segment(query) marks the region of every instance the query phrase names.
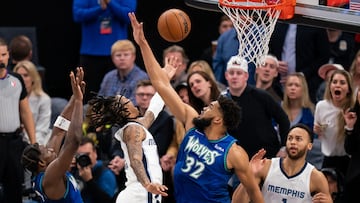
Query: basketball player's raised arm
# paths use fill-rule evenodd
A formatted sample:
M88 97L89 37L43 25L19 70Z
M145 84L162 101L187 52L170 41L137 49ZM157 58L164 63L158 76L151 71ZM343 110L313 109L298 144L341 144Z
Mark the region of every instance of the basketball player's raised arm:
M74 156L78 148L82 136L83 110L83 94L81 88L81 82L78 77L75 76L73 72L71 72L70 75L72 90L74 98L74 108L71 117L71 122L68 129L67 135L65 138L64 144L57 158L49 164L45 171L45 174L43 180L42 185L47 196L51 199L57 199L62 198L66 191L66 186L64 180L65 174L68 170ZM82 72L82 68L77 68L77 73Z
M198 115L196 111L191 107L189 105L185 105L181 99L171 85L170 80L168 76L165 71L163 71L160 65L157 61L144 35L143 28L143 24L138 22L134 13L129 13L129 16L133 30L133 35L134 39L139 46L141 51L146 70L148 74L153 85L171 111L177 119L186 124L186 129L192 127L192 119ZM171 58L169 62L171 63Z

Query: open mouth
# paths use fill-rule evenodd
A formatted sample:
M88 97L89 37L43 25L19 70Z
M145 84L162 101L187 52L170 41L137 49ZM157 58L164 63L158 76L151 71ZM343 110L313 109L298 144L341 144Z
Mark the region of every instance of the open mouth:
M339 90L335 90L334 93L336 95L340 95L341 93L341 91Z

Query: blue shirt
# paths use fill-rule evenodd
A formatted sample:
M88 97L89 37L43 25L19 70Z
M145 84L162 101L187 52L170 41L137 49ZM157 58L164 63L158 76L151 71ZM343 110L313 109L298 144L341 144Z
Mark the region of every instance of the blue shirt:
M84 55L107 56L111 56L111 47L116 40L128 39L128 28L130 21L127 13L136 11L137 4L137 0L111 0L106 9L104 10L100 7L99 0L74 0L73 5L73 17L74 21L81 24L81 39L80 54Z
M117 69L112 70L107 73L104 77L102 82L100 88L98 95L103 96L113 96L121 94L131 100L134 105L136 105L135 94L136 87L139 80L149 79L149 78L146 72L142 70L137 66L135 65L131 72L121 80ZM126 90L125 92L123 91Z
M177 203L198 203L203 202L212 203L216 202L221 203L230 203L230 197L227 184L233 172L227 168L226 159L230 148L237 140L228 134L218 140L208 140L205 134L193 128L188 131L183 140L180 146L174 171L175 198Z

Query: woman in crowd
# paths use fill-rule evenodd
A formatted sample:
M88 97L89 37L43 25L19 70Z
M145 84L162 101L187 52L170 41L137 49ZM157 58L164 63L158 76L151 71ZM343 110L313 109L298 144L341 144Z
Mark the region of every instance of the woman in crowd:
M345 138L344 133L345 121L343 116L343 112L354 105L353 96L352 80L350 74L344 70L336 70L331 76L325 91L324 100L317 102L315 110L314 131L319 137L321 141L321 148L324 158L322 168L326 167L335 168L342 172L345 176L349 161L349 157L344 148L344 142Z
M206 72L202 71L195 71L188 74L187 83L190 90L189 92L188 90L189 101L190 105L194 107L194 108L199 114L203 109L204 107L208 105L219 97L220 93L216 83Z
M24 81L27 92L28 97L31 110L32 111L36 129L36 138L37 142L41 145L45 145L50 137L50 131L51 109L51 100L48 94L43 91L41 78L35 66L31 61L25 60L17 63L13 71L21 75ZM25 135L24 138L28 138Z

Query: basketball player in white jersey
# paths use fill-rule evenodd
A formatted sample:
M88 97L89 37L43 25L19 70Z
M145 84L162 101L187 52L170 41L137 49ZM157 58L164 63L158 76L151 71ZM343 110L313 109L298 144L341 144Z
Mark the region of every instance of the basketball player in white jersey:
M306 126L300 123L290 128L286 142L286 150L288 155L284 158L277 157L270 159L263 158L266 152L263 148L251 158L250 163L256 178L259 184L261 183L261 189L266 203L274 202L279 203L318 203L323 202L328 203L332 202L331 196L329 193L328 184L326 178L321 171L318 170L312 165L305 160L307 152L312 149L313 135L311 130ZM240 184L233 194L232 202L249 202L245 188Z
M158 154L157 146L153 137L147 129L149 128L160 112L163 109L164 103L159 95L155 94L151 100L150 105L142 118L139 111L127 97L121 95L105 97L98 97L94 98L89 101L90 107L93 111L87 116L90 116L90 124L97 128L106 124L115 125L121 127L115 134L115 138L121 141L121 147L124 153L125 163L125 172L127 180L125 184L125 189L120 192L116 199L116 203L124 202L129 203L156 203L161 202L162 196L167 196L166 190L169 188L162 184L162 178L163 176Z

